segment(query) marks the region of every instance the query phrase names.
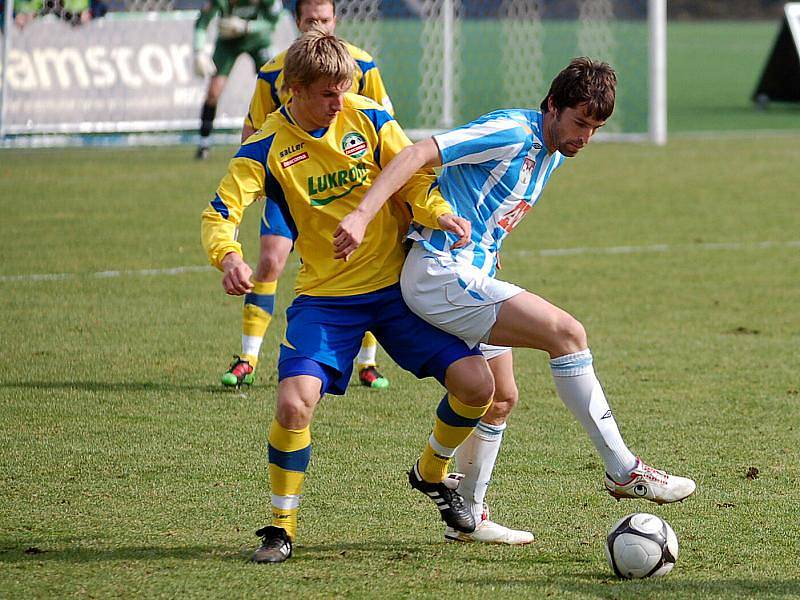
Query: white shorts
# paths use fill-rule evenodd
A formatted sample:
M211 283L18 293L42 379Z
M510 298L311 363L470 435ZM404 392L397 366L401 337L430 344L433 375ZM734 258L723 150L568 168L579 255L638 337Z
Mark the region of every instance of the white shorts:
M471 348L487 341L495 322L502 302L524 291L518 286L488 276L475 267L457 262L448 255L435 254L427 251L418 244L414 244L405 261L401 276L401 287L404 300L411 310L423 319L437 327L460 338ZM487 345L482 350L488 359L508 351L505 347Z

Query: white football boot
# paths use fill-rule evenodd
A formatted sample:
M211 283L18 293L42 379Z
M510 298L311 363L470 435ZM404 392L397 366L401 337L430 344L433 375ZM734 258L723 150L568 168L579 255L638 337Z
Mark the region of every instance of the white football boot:
M468 533L461 532L449 526L445 528L445 537L446 541L469 542L478 542L494 544L519 545L529 544L535 540L532 532L511 529L490 520L489 507L484 503L480 521L476 523L475 531ZM459 473L450 473L444 480L445 487L456 490L464 476Z
M491 544L522 545L528 544L534 542L534 536L532 532L511 529L490 520L488 506L484 503L484 509L481 521L476 525L475 530L471 533L466 533L460 532L450 527L446 527L445 532L445 538L447 541L470 542L479 542Z
M607 473L605 477L605 487L609 494L618 500L625 498L640 498L649 500L659 504L671 503L681 501L693 494L696 488L696 484L692 479L668 474L664 471L650 467L637 458L637 465L631 472L629 478L623 482L616 482Z

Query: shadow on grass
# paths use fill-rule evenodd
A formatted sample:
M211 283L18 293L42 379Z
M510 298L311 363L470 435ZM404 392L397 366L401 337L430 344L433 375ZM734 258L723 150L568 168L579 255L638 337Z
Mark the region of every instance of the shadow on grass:
M607 574L597 575L597 582L580 578L558 578L553 582L564 594L593 598L635 598L639 599L654 598L702 598L706 597L727 598L796 598L800 592L800 582L788 578L784 579L771 578L765 575L762 580L737 578L733 579L697 580L663 578L627 581L609 579ZM511 582L515 585L520 582Z
M0 389L19 389L42 390L80 390L90 392L101 392L105 393L122 392L203 392L218 395L228 395L241 393L237 388L225 388L220 385L203 385L148 381L130 382L69 381L52 382L40 381L21 381L17 382L0 382Z
M0 564L56 562L79 563L114 561L148 561L208 559L230 561L241 561L243 557L241 551L219 546L189 546L169 547L149 546L95 549L87 548L75 548L49 549L45 546L20 546L10 547L4 544L0 549Z
M167 547L161 546L144 546L113 548L62 548L67 542L56 542L60 549L52 549L43 544L33 546L15 541L0 542L0 564L55 562L80 563L114 561L217 560L227 561L248 562L257 545L239 547L203 545ZM428 554L430 549L441 544L419 544L411 546L389 542L324 544L318 545L298 545L291 560L295 562L328 560L338 558L346 560L359 559L364 556L387 560L402 560L406 558L419 558Z

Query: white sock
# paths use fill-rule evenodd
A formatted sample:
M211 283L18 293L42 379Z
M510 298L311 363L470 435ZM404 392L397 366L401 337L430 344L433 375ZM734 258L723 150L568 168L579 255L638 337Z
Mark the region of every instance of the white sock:
M587 349L580 352L559 357L551 360L550 365L559 396L586 431L595 447L603 459L607 473L617 481L623 481L636 465L637 460L624 443L615 420L593 369L591 351Z
M259 356L261 346L263 341L263 337L257 336L242 335L242 355L246 355L255 357Z
M362 344L356 360L357 365L376 365L377 344L372 345L368 346Z
M492 474L501 444L506 424L498 425L492 425L480 421L472 433L457 449L455 455L457 469L464 474L464 478L460 483L458 490L464 499L465 505L470 508L477 523L481 521L484 499Z

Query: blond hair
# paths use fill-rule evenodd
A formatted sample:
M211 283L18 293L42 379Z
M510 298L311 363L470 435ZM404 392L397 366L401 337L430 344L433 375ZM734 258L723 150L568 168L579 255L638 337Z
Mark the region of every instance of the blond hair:
M306 87L322 79L328 80L336 84L352 81L356 67L355 63L344 41L336 36L315 28L305 33L292 44L287 51L283 71L284 87L301 86Z

